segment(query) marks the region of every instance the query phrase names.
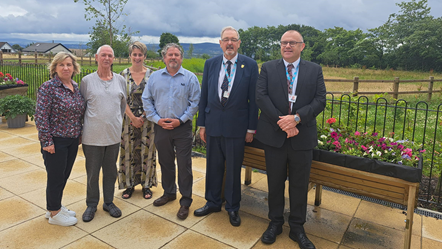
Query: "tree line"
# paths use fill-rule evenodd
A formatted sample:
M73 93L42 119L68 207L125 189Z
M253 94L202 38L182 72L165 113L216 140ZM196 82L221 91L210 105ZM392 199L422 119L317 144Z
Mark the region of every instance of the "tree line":
M306 47L302 53L302 58L321 64L330 66L364 68L412 70L429 71L429 70L442 71L442 17L436 18L430 15L430 8L427 4L427 0L396 3L400 10L390 15L386 23L365 33L361 29L347 30L341 27L330 28L322 31L310 26L296 24L261 27L252 27L245 30L240 29L239 31L242 42L240 52L256 60L265 61L280 58L280 38L285 31L293 29L299 31L303 36Z

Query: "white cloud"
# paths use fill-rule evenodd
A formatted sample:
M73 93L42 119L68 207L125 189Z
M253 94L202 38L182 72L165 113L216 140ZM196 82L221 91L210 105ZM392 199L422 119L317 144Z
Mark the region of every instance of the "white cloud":
M0 17L6 17L11 16L15 17L27 15L26 14L29 12L19 6L9 5L5 4L7 5L2 5L0 13Z
M324 0L296 1L288 2L284 0L245 0L228 3L210 0L203 1L197 0L173 0L153 1L129 0L124 11L128 15L120 18L117 27L127 26L132 31L140 31L141 39L147 43L158 43L159 36L166 31L178 36L181 42L193 42L206 41L217 42L220 30L225 26L231 25L238 29L245 29L255 26L262 27L295 24L307 25L322 30L337 26L349 30L354 30L358 28L365 32L369 29L378 27L386 22L390 14L399 12L399 7L394 4L402 1L368 0L340 0L330 1ZM72 0L22 0L18 1L6 0L0 0L1 12L0 10L1 35L2 39L13 33L27 34L31 37L46 40L59 40L71 37L77 41L82 40L87 41L90 28L96 22L84 20L84 6L81 0L76 3ZM442 12L442 0L428 0L428 6L432 7L431 16L440 17Z

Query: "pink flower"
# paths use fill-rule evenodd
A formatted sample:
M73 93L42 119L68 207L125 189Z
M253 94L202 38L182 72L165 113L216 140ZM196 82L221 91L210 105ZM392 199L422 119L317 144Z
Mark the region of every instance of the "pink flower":
M333 132L329 135L333 138L336 139L338 138L338 136L337 132Z
M356 136L360 136L360 132L357 131L353 134Z

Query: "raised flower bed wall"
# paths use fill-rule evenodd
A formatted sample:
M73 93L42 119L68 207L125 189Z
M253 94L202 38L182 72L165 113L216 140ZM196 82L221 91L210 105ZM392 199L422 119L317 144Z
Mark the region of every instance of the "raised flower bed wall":
M25 96L27 95L28 87L28 85L26 84L24 85L0 85L0 98L4 98L6 96L11 95L15 95L17 94Z

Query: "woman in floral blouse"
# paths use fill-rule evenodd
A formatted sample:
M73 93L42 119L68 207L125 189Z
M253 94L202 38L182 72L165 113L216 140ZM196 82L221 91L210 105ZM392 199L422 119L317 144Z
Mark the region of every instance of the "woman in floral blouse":
M68 209L61 204L62 197L64 188L70 175L78 150L78 146L81 142L82 120L85 110L85 103L83 98L79 91L78 84L72 80L72 77L80 72L80 66L77 62L77 58L70 53L64 52L59 52L54 58L49 67L51 79L41 85L38 91L35 121L41 145L41 149L47 173L47 182L46 195L47 207L46 218L48 218L50 224L65 226L75 225L77 221L75 212Z

